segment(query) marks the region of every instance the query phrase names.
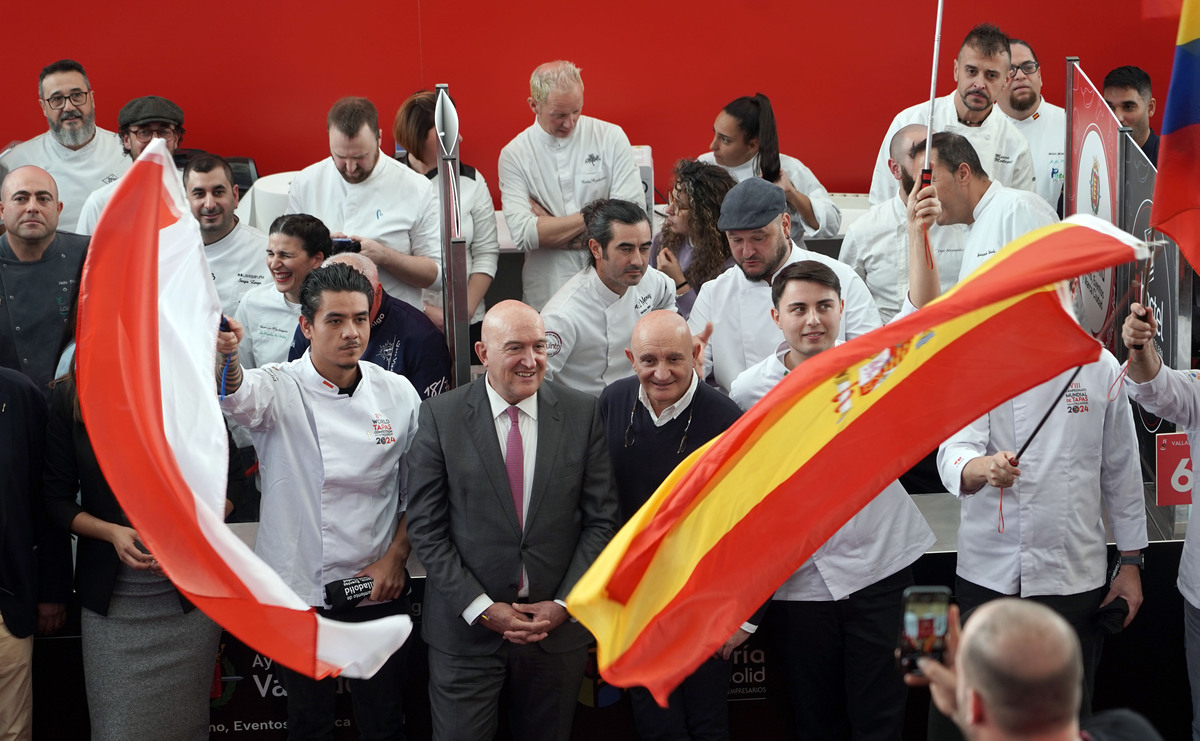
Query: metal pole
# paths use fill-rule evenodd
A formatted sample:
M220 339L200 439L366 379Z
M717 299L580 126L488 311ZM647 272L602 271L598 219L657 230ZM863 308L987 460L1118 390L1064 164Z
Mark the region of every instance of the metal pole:
M460 232L460 217L461 210L459 180L458 118L446 84L437 84L436 89L435 124L441 149L440 178L440 198L442 214L442 242L444 330L452 362L452 383L456 387L470 382L470 362L469 317L467 313L467 290L466 243Z

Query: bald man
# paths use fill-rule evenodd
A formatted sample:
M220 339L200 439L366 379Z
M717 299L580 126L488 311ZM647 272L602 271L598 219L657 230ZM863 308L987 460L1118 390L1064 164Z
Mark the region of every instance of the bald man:
M444 335L421 310L390 295L383 289L375 263L364 255L356 253L341 253L325 261L321 267L333 264L349 264L369 279L374 292L371 316L370 338L362 359L389 371L405 376L417 390L423 400L450 389L450 357ZM295 331L288 357L289 361L299 359L309 347L309 341L298 326Z
M921 124L903 126L891 139L887 164L892 177L901 184L895 196L871 207L868 212L851 224L843 240L839 260L848 265L862 278L876 303L882 320L886 323L901 310L908 287L908 242L906 212L907 199L923 166L923 157L914 159L909 153L913 145L925 139L927 128ZM941 291L949 290L957 281L967 229L964 225L931 226L928 235L941 278Z
M951 606L945 665L925 657L918 662L923 676L905 675L909 685L929 685L936 707L954 720L968 741L1015 741L1025 739L1044 741L1077 741L1083 737L1095 741L1154 741L1162 738L1145 719L1128 710L1106 711L1086 720L1082 730L1077 717L1081 701L1082 652L1074 629L1052 609L1035 602L1008 598L993 601L973 611L960 636L958 606Z
M421 407L409 474L409 534L417 555L428 572L421 633L429 647L430 691L434 739L492 739L497 732L500 692L507 684L511 730L513 738L569 739L591 636L582 625L570 619L563 600L616 531L617 499L596 398L546 380L546 333L539 313L519 301L504 301L487 311L476 351L487 373L472 383L428 400Z
M691 453L725 431L742 413L735 403L714 388L701 382L695 369L703 349L693 342L686 320L673 311L660 310L648 313L635 324L626 354L635 375L612 382L600 395L600 407L617 485L621 523L627 521L651 496L663 480ZM719 654L706 661L670 695L667 708L660 708L645 687L630 687L634 721L640 739L728 738L727 694L731 672L730 654L756 629L758 618L753 617L729 639Z
M31 379L45 392L57 365L63 328L89 242L89 237L57 230L63 205L59 200L57 184L49 173L38 167L26 166L13 169L0 184L0 214L7 232L0 236L0 347L0 365L20 371Z

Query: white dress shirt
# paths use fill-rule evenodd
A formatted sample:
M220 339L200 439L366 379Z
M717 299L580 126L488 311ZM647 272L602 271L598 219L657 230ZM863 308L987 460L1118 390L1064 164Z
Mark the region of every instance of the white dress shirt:
M19 144L0 159L0 179L17 167L32 165L47 171L55 180L63 207L59 217L60 228L73 231L79 222L84 204L93 191L115 181L130 168L132 161L124 152L120 138L117 134L97 127L93 139L78 150L72 150L61 144L49 131Z
M935 100L933 123L934 132L948 131L964 136L975 149L983 169L991 179L1009 187L1031 191L1036 191L1033 159L1026 139L996 105L980 126L967 126L959 122L954 100L959 95L955 92ZM902 110L893 120L882 142L874 168L869 196L872 205L884 202L898 192L898 184L887 165L892 137L903 127L910 124L928 125L929 119L929 101Z
M441 253L440 218L435 191L429 180L380 151L378 162L367 179L360 183L347 183L329 157L307 167L295 176L290 186L287 213L307 213L320 219L331 232L359 236L377 241L383 246L403 254L428 257L438 265L438 276L428 290L441 290ZM422 289L403 281L382 267L378 276L385 292L423 310Z
M633 368L624 353L631 340L634 326L641 317L654 310L675 310L675 287L669 276L648 266L638 285L627 288L623 295L616 294L602 282L594 268L589 266L580 271L558 290L541 312L547 335L547 378L569 387L598 397L609 384L634 374Z
M522 276L524 302L540 311L558 288L588 264L588 250L541 249L537 232L537 219L530 204L531 197L554 216L566 216L580 212L584 205L599 198L617 198L645 207L645 194L628 139L620 126L582 115L571 134L562 139L544 131L536 121L503 148L499 158L499 179L504 217L516 248L526 254Z
M1066 129L1065 112L1063 108L1049 103L1043 99L1031 115L1021 120L1009 117L1009 121L1025 136L1030 148L1035 170L1037 191L1052 209L1056 210L1065 179L1065 151Z
M645 387L639 383L638 399L648 413L651 420L656 427L661 427L680 416L688 410L699 383L699 376L693 371L691 381L687 390L676 402L665 407L660 414L655 412L651 402L645 392Z
M788 209L791 220L791 238L801 241L806 237L824 238L837 236L841 223L841 213L826 189L807 166L797 159L780 153L780 166L795 188L809 197L819 226L815 229L807 225L796 211L789 204ZM750 177L761 177L758 154L737 167L723 167L738 182ZM715 155L710 151L697 156L698 161L716 165Z
M912 564L935 542L936 538L910 497L898 481L893 481L823 544L784 583L775 593L773 599L792 601L825 601L840 600ZM790 348L785 341L773 354L741 373L733 383L731 398L745 412L789 373L783 361Z
M873 298L885 323L899 312L909 289L909 255L906 206L899 193L886 202L871 207L866 213L851 224L843 240L839 260L848 265L862 278ZM958 280L968 228L964 225L931 226L928 233L931 247L938 267L942 293L948 291Z
M708 322L713 322L713 333L705 349L705 369L714 376L718 389L728 394L733 381L742 371L774 353L783 338L782 332L769 315L772 307L770 282L766 280L749 281L739 267L735 265L704 285L698 295L688 322L693 335L700 333ZM845 307L838 339L851 339L881 326L879 313L865 284L849 266L825 255L808 251L793 244L790 253L771 278L788 265L804 260L814 260L830 267L839 279Z
M1099 361L1084 366L1066 395L1060 397L1072 369L1002 404L961 430L940 446L937 464L947 490L962 499L958 545L957 574L968 581L1007 595L1069 595L1095 589L1105 584L1107 566L1106 533L1101 514L1102 502L1109 515L1118 550L1140 550L1147 545L1145 506L1132 410L1118 381L1119 364L1106 349ZM1017 463L1022 472L1012 487L1003 490L1003 533L1000 529L1001 490L987 485L971 495L962 491L962 470L970 460L1002 451L1018 452L1050 407L1054 411Z
M262 509L255 550L308 605L324 606L324 584L353 576L383 556L394 539L399 518L403 512L404 458L416 433L420 398L406 378L361 361L358 366L363 376L352 394L345 394L318 373L307 354L290 363L245 371L242 387L219 403L227 416L250 430L259 456L262 485Z
M521 525L526 525L536 462L536 452L538 440L538 397L536 392L515 405L511 405L492 388L489 378L485 378L485 387L494 421L501 455L507 465L507 443L511 421L506 409L510 406L516 406L518 410L518 427L522 440L523 466L523 483ZM485 592L471 602L461 614L467 624L474 624L494 601ZM528 576L526 568L522 563L522 579L523 589L518 592L518 596L528 596Z

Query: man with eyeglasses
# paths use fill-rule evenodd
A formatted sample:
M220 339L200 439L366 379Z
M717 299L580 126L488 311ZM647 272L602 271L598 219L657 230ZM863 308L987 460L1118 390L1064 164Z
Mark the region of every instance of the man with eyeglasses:
M701 381L694 367L701 353L682 317L673 311L659 310L644 315L634 327L625 352L635 375L614 382L601 393L600 408L617 487L621 524L629 520L683 460L731 426L742 412L730 399ZM751 616L726 644L672 691L666 708L660 708L645 687L629 688L635 728L642 739L729 738L727 699L732 667L730 656L756 629L761 615Z
M57 181L62 208L60 222L72 228L77 223L85 201L92 192L117 179L128 169L130 162L124 158L119 137L114 133L95 126L95 98L83 66L75 60L62 59L44 67L39 76L39 102L49 127L48 131L17 145L0 157L0 178L21 166L34 165L47 171Z
M1059 203L1064 181L1066 124L1064 109L1045 101L1041 94L1043 80L1037 55L1027 42L1013 38L1010 42L1012 66L1010 83L997 102L1002 112L1025 137L1029 145L1034 163L1037 191L1047 203L1061 214Z
M184 114L181 108L170 100L157 96L146 96L131 100L120 110L118 121L123 152L135 161L147 145L155 138L163 138L169 151L173 154L181 143L184 133ZM93 232L104 208L111 198L116 186L116 180L92 193L85 203L75 232L89 235Z
M779 659L780 673L795 723L797 738L834 739L900 739L907 692L895 667L893 652L903 590L914 583L911 566L935 541L934 534L901 484L894 480L811 555L774 593L764 623L773 659ZM775 353L741 373L733 383L730 398L743 410L749 409L801 364L836 345L844 307L839 278L829 266L811 259L792 263L779 272L771 286L772 307L769 316L784 338ZM910 267L924 272L910 296L937 294L936 270L925 270L925 260L917 258ZM908 300L907 311L924 300Z
M956 91L933 101L933 131L951 131L965 136L974 147L993 178L1007 187L1035 191L1035 177L1033 161L1027 141L1005 116L993 115L994 103L1002 96L1011 77L1010 40L1000 29L990 24L980 24L971 30L964 40L954 63L953 76L957 86ZM893 120L881 144L875 166L869 195L871 206L883 202L897 193L897 184L887 165L889 143L897 131L905 125L916 123L928 125L930 116L929 101L902 110Z
M573 389L598 396L609 383L631 374L623 355L629 336L639 318L654 310L675 310L675 288L670 278L648 265L652 238L649 220L641 206L620 199L601 199L588 204L582 209L589 251L589 265L570 278L554 295L541 311L547 334L547 377Z

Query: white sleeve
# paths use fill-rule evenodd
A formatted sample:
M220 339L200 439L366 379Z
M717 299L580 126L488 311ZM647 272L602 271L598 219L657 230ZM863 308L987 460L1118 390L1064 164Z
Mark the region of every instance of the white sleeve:
M235 319L243 326L244 334L238 345L239 360L244 370L256 368L257 364L254 357L253 342L253 333L245 301L241 301L234 313Z
M948 492L959 498L966 496L962 491L962 471L966 464L976 458L988 454L990 434L990 415L985 414L956 433L938 447L937 462L939 475Z
M688 322L689 329L693 336L697 335L704 330L707 323L711 321L711 302L713 289L709 287L715 284L715 278L699 288ZM713 371L713 359L712 338L710 337L704 348L704 376L706 377Z
M892 138L902 125L900 115L896 115L886 133L880 146L874 166L869 194L869 204L873 206L882 203L895 196L898 191L898 184L888 166L889 154L889 144Z
M1193 373L1174 369L1162 365L1154 378L1144 383L1136 383L1125 377L1125 383L1129 397L1140 404L1153 414L1164 418L1189 430L1193 430L1200 426L1200 384Z
M1115 542L1119 551L1139 550L1148 546L1145 506L1138 445L1131 406L1122 387L1117 393L1117 398L1107 403L1104 421L1104 433L1100 477L1102 499L1109 514ZM1106 378L1106 385L1112 386L1119 369L1114 357L1110 363L1111 372Z
M858 231L851 225L844 237L838 257L839 261L852 268L857 275L865 282L866 276L866 271L862 259L860 259L857 235Z
M612 166L611 171L611 183L609 197L615 199L622 199L638 205L644 209L646 198L639 171L633 157L632 147L626 135L620 127L613 125L611 131L605 134L610 144Z
M99 202L97 195L98 191L93 191L86 200L82 208L79 220L74 231L79 234L86 235L91 235L94 231L95 227L99 220L103 207Z
M537 219L532 210L529 191L524 172L513 149L516 144L515 140L501 151L498 164L498 177L501 194L502 211L512 239L518 251L527 252L538 249L540 245L537 229Z
M791 172L787 174L795 187L809 197L814 212L818 222L818 229L813 229L800 220L805 237L825 238L836 237L840 229L842 216L840 211L825 188L808 167L798 160L793 159L789 163Z
M428 186L424 204L419 208L419 213L410 230L409 237L409 250L412 255L428 257L438 265L437 275L434 281L426 290L437 291L442 290L443 280L441 238L441 230L439 201L432 185Z
M498 232L493 202L483 175L477 171L476 180L475 197L469 208L474 229L473 240L469 247L472 259L471 272L485 274L494 278L498 268L499 253Z
M1019 143L1018 150L1013 167L1011 179L1013 182L1003 184L1013 188L1037 193L1034 164L1031 152L1027 142L1022 134Z
M275 422L274 407L281 383L288 383L283 381L277 366L271 366L267 369L250 369L244 371L243 382L236 392L225 397L219 404L225 415L240 425L252 431L271 428Z
M880 315L874 300L862 279L855 274L844 288L845 309L843 321L845 326L845 338L849 340L882 326Z

